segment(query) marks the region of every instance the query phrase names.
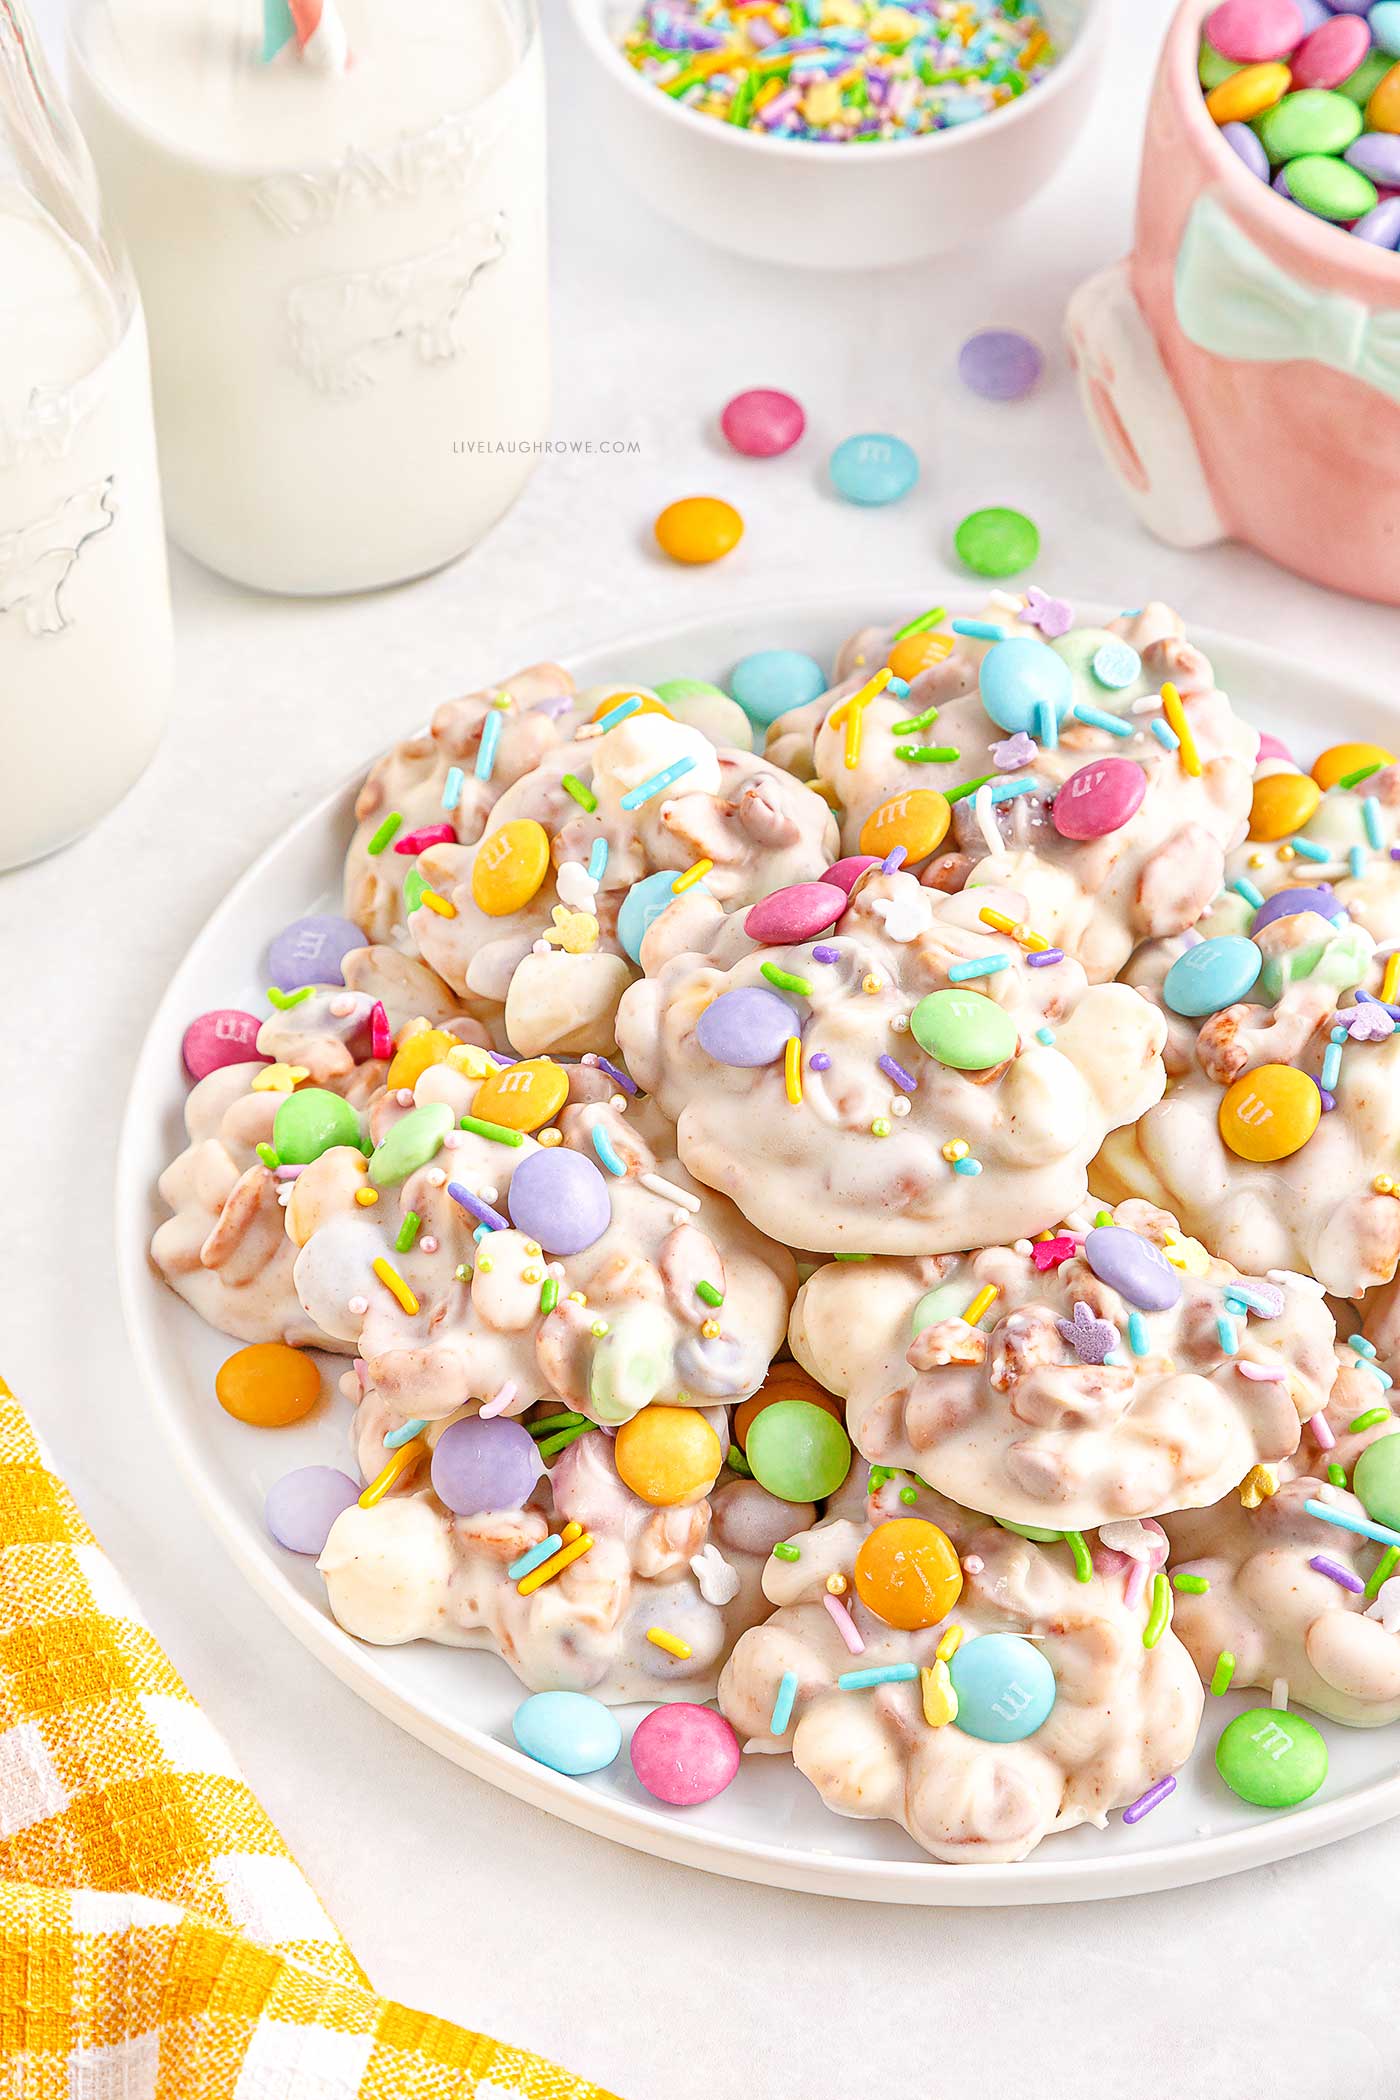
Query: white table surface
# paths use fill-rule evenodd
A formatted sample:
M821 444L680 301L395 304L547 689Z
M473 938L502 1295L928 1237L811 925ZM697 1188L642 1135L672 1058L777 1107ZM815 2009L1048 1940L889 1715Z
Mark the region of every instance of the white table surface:
M243 593L176 555L179 712L157 761L117 813L70 852L0 881L6 1086L0 1220L0 1363L48 1435L89 1518L381 1989L559 2058L633 2100L898 2100L922 2092L1194 2100L1229 2090L1287 2100L1379 2094L1392 2039L1383 1961L1400 1861L1400 1825L1231 1882L1150 1898L1040 1911L923 1911L825 1902L701 1876L586 1837L489 1789L399 1733L318 1668L248 1590L201 1523L158 1441L127 1348L111 1269L110 1188L120 1106L150 1008L190 938L246 862L360 755L416 724L438 698L531 660L735 599L907 576L931 603L954 582L951 527L970 508L1009 501L1041 524L1043 586L1131 603L1161 595L1196 620L1269 637L1393 684L1398 615L1328 597L1237 549L1180 556L1134 526L1080 422L1057 328L1069 289L1126 245L1143 104L1169 0L1125 0L1095 124L1055 183L997 247L891 277L813 279L737 262L676 235L602 167L580 54L547 0L552 71L558 437L640 440L639 455L551 458L496 535L466 562L417 586L346 602L280 602ZM823 458L840 436L870 428L901 431L920 451L924 478L911 501L875 515L841 506L824 487ZM957 346L977 326L1025 327L1051 350L1051 377L1033 402L1012 409L974 403L951 376ZM749 524L741 551L718 570L680 571L653 552L649 520L671 498L707 488L737 500ZM806 447L785 463L740 462L714 435L715 411L741 385L788 386L810 414ZM559 1919L543 1959L528 1952L547 1913Z

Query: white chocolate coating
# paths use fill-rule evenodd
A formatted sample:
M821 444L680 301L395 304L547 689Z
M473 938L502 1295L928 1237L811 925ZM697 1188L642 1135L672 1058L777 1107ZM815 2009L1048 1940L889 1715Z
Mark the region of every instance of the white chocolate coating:
M1162 1017L1124 985L1089 986L1073 959L1031 968L1014 939L982 923L979 912L992 907L1018 923L1032 916L1024 896L991 886L949 897L920 887L911 876L870 871L861 879L839 924L816 943L840 952L836 963L813 962L810 944L756 948L735 913L717 930L710 955L679 953L625 995L618 1017L619 1041L632 1073L676 1123L679 1155L696 1178L725 1190L754 1224L789 1245L837 1251L936 1253L1050 1227L1085 1199L1087 1165L1108 1130L1139 1116L1159 1098L1164 1082ZM803 1098L787 1100L782 1061L758 1069L727 1066L707 1056L695 1034L700 1015L718 995L740 987L766 988L764 963L805 980L812 991L789 1002L802 1024ZM965 960L1006 957L1009 966L966 985L970 997L991 999L1016 1021L1017 1053L998 1066L969 1073L940 1063L917 1047L908 1016L924 995L949 988L949 966ZM941 1148L964 1140L982 1173L960 1176ZM878 1065L888 1055L919 1081L910 1095ZM872 1135L872 1124L886 1118L890 1134Z
M1112 1222L1176 1256L1183 1294L1170 1311L1141 1313L1146 1349L1137 1357L1128 1342L1130 1302L1093 1273L1082 1253L1038 1271L1030 1243L986 1248L972 1255L822 1266L803 1286L792 1313L789 1342L804 1368L847 1402L848 1429L857 1448L872 1463L912 1470L943 1494L1009 1522L1057 1530L1088 1530L1104 1522L1213 1503L1257 1463L1284 1459L1298 1447L1303 1421L1324 1406L1332 1382L1334 1322L1319 1293L1300 1282L1277 1286L1278 1317L1233 1316L1238 1351L1227 1353L1216 1327L1229 1283L1244 1282L1272 1298L1276 1289L1185 1243L1169 1215L1134 1201L1118 1207ZM975 1329L960 1316L987 1284L999 1294ZM1239 1365L1280 1370L1279 1379L1249 1379ZM1109 1322L1111 1338L1089 1322Z
M410 916L410 933L429 964L481 1014L494 1010L512 1047L525 1056L611 1050L617 1002L637 971L617 938L617 914L634 883L663 870L679 875L703 859L714 863L703 877L711 908L744 906L787 884L818 878L838 855L836 822L820 799L790 776L750 752L715 748L697 728L645 712L559 747L498 799L485 843L510 820L533 819L550 835L552 864L540 889L522 908L505 916L488 915L474 901L472 878L480 846L440 846L421 857L423 876L454 908L451 918L424 906ZM555 945L532 951L584 910L597 922L597 936L576 953ZM607 868L585 908L580 875L562 876L567 864L582 872L598 840L608 843ZM632 810L622 806L625 795L674 764L686 761L688 773ZM566 774L577 778L598 803L590 812L561 784Z
M1255 907L1229 885L1244 877L1268 899L1287 887L1329 885L1356 924L1364 928L1383 952L1400 942L1400 861L1392 860L1390 848L1400 846L1400 764L1390 765L1350 790L1336 786L1325 791L1313 816L1287 839L1269 842L1248 839L1228 857L1225 888L1201 923L1202 933L1248 933ZM1318 861L1292 850L1294 838L1326 850L1327 858ZM1373 815L1380 846L1372 846L1367 830L1366 801L1375 803ZM1361 849L1360 873L1352 875L1350 858L1353 847ZM1276 762L1260 766L1255 779L1285 769Z
M1126 737L1069 716L1051 749L1021 740L1022 758L1010 755L1009 734L987 715L978 690L978 668L993 644L989 639L957 635L949 658L916 677L902 700L883 692L865 707L857 764L847 765L848 730L836 707L884 665L893 637L866 628L847 642L837 662L837 684L817 701L776 720L769 733L768 756L830 786L841 805L843 852L858 852L863 823L877 806L910 789L948 790L978 779L1033 777L1045 789L980 813L976 797L955 804L949 834L936 854L917 866L924 880L940 888L997 882L1035 897L1037 930L1081 960L1092 982L1114 977L1139 941L1179 931L1199 918L1220 890L1227 850L1244 837L1259 737L1215 686L1210 664L1186 639L1178 615L1158 603L1099 628L1078 628L1046 642L1073 670L1074 701L1120 720L1132 730ZM1097 757L1133 760L1148 778L1141 806L1122 828L1094 841L1061 838L1050 819L1047 804L1068 777ZM1159 690L1170 680L1179 690L1202 763L1197 777L1150 733L1161 717ZM1090 668L1097 649L1116 638L1128 642L1140 655L1141 673L1125 687L1109 689ZM1037 627L1025 624L1026 597L996 592L982 616L1010 636L1047 641ZM957 750L956 760L929 763L896 755L922 746ZM894 729L935 705L937 722L911 733Z
M1356 1496L1325 1481L1326 1462L1338 1462L1349 1476L1366 1446L1400 1429L1394 1419L1353 1436L1347 1425L1387 1397L1376 1378L1339 1349L1339 1372L1325 1417L1336 1443L1323 1450L1310 1434L1275 1494L1249 1510L1234 1493L1212 1509L1171 1516L1164 1523L1171 1542L1173 1571L1200 1576L1211 1585L1205 1594L1176 1593L1174 1624L1207 1684L1223 1650L1235 1656L1233 1686L1268 1688L1282 1678L1290 1701L1350 1726L1372 1727L1400 1719L1400 1634L1393 1602L1355 1593L1309 1563L1317 1556L1368 1583L1382 1556L1383 1547L1306 1512L1305 1501L1316 1500L1358 1518L1366 1514Z
M789 1755L835 1813L896 1821L934 1858L953 1863L1022 1860L1045 1836L1088 1821L1098 1824L1186 1761L1195 1739L1204 1700L1189 1657L1169 1625L1152 1648L1143 1646L1145 1603L1128 1604L1119 1555L1105 1556L1089 1584L1078 1583L1065 1545L1041 1546L999 1530L923 1490L906 1506L890 1482L863 1509L833 1517L795 1538L798 1561L770 1560L763 1581L774 1615L740 1639L719 1683L720 1705L751 1753ZM991 1632L1033 1637L1054 1670L1058 1692L1051 1714L1033 1735L1007 1745L978 1740L953 1723L930 1727L923 1715L919 1679L860 1690L839 1690L836 1679L846 1671L897 1662L932 1667L939 1641L952 1624L968 1639ZM859 1547L875 1523L910 1515L927 1517L948 1532L964 1561L965 1587L945 1622L914 1633L887 1627L860 1601L849 1579ZM866 1648L853 1656L823 1602L829 1575L849 1580L843 1598ZM781 1680L788 1670L799 1678L791 1722L778 1737L769 1728Z
M262 1055L306 1070L312 1084L337 1088L354 1069L370 1063L373 1043L372 1015L375 1004L382 1004L389 1029L397 1041L414 1022L425 1021L465 1042L485 1047L489 1032L466 1014L460 1001L422 961L390 946L376 945L347 953L342 965L344 986L313 987L309 996L270 1014L258 1033L257 1046Z
M768 1614L761 1581L774 1543L812 1520L812 1507L779 1502L751 1481L728 1478L708 1497L678 1508L654 1508L639 1500L617 1478L608 1437L593 1432L565 1448L524 1510L455 1517L428 1487L389 1496L368 1510L355 1505L338 1517L319 1561L331 1610L345 1630L376 1645L392 1645L421 1638L467 1648L485 1648L501 1656L529 1690L580 1690L610 1703L704 1700L713 1695L721 1666L741 1632ZM581 1523L594 1542L588 1552L532 1593L522 1597L507 1570L523 1553L571 1520ZM692 1651L677 1657L647 1638L651 1628L673 1635Z

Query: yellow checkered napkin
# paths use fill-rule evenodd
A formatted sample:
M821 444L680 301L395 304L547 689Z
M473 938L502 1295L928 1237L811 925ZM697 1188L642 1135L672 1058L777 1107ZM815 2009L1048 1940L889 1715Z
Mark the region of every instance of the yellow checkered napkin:
M378 1998L103 1554L9 1389L0 1379L0 2100L614 2100L595 2086L535 2056Z

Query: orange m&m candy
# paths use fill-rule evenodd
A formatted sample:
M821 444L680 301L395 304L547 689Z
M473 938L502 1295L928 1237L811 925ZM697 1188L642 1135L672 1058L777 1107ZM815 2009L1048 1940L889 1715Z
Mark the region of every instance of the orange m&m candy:
M861 1601L886 1624L904 1630L915 1630L935 1625L953 1608L963 1588L963 1576L957 1553L942 1529L922 1518L899 1518L878 1525L863 1542L854 1561L854 1583Z
M446 1060L450 1051L457 1047L460 1039L441 1029L421 1028L416 1032L403 1037L386 1074L386 1084L390 1089L414 1088L425 1070Z
M1250 838L1257 841L1273 841L1286 838L1303 827L1315 812L1321 799L1321 789L1315 780L1301 773L1282 772L1265 776L1256 782L1253 793L1249 830Z
M1307 1074L1287 1064L1266 1064L1238 1077L1223 1095L1217 1115L1223 1142L1237 1157L1256 1163L1268 1163L1292 1156L1308 1142L1321 1120L1321 1099L1318 1087Z
M898 846L905 847L907 868L929 857L942 842L951 822L951 808L943 795L935 790L913 789L878 806L864 822L859 839L859 852L883 859Z
M676 562L689 565L709 564L725 556L737 546L743 534L743 521L738 511L720 498L702 496L683 499L668 506L655 520L655 537L663 552Z
M666 1507L698 1500L715 1483L723 1460L719 1437L704 1415L694 1408L653 1404L645 1407L617 1430L613 1445L614 1462L619 1476L632 1493L653 1506Z
M1394 754L1384 747L1369 742L1351 741L1335 745L1323 751L1316 760L1312 769L1312 778L1324 791L1336 785L1343 779L1369 768L1387 766L1396 762Z
M634 700L638 703L632 715L657 714L669 719L674 719L670 709L653 696L627 689L619 689L612 692L599 702L589 720L597 722L605 715L624 705L629 700Z
M514 1131L533 1132L550 1122L569 1096L568 1072L549 1058L535 1058L492 1072L478 1090L472 1105L472 1116Z
M895 677L911 682L924 671L944 661L951 655L954 644L951 636L932 631L907 636L893 644L887 659L888 666Z
M314 1361L302 1351L282 1342L254 1344L237 1351L222 1364L215 1378L216 1397L225 1411L238 1420L253 1426L284 1427L304 1418L315 1406L321 1391L321 1375Z
M474 901L482 912L491 916L506 916L520 909L534 897L542 885L550 865L550 840L544 828L533 819L514 819L498 827L478 845L473 866L471 886Z
M1292 78L1289 65L1279 62L1265 62L1246 66L1219 83L1205 98L1206 110L1219 127L1234 122L1248 122L1276 104L1291 90Z

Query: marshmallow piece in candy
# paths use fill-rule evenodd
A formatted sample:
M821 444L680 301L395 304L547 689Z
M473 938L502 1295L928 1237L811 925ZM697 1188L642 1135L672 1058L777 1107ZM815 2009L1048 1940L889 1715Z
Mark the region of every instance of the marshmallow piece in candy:
M1325 1406L1334 1374L1333 1321L1320 1295L1305 1283L1269 1284L1185 1245L1172 1218L1139 1202L1125 1204L1066 1258L1039 1267L1030 1242L931 1259L825 1265L803 1286L793 1311L789 1341L800 1363L846 1402L851 1439L872 1464L909 1469L943 1494L1012 1523L1072 1531L1214 1502L1258 1464L1278 1462L1298 1448L1303 1421Z
M993 593L982 617L943 637L947 649L899 696L884 690L861 707L858 739L839 707L904 646L883 630L863 629L842 647L832 691L772 723L768 755L826 785L840 803L843 848L854 853L876 813L910 794L935 792L952 803L951 830L911 845L905 866L946 890L981 881L1005 884L1035 897L1035 924L1050 942L1077 956L1094 982L1115 977L1137 943L1190 927L1221 889L1225 853L1245 835L1258 734L1234 712L1174 612L1154 603L1099 630L1050 617L1051 602L1034 590ZM1179 692L1201 769L1189 772L1165 731L1160 694L1170 682ZM1014 770L1003 773L1002 749L1012 737L1027 740Z
M1069 1546L1015 1537L915 1483L892 1479L866 1502L860 1466L823 1522L791 1539L796 1557L771 1559L763 1581L775 1612L741 1637L720 1679L719 1704L750 1755L788 1755L835 1813L896 1821L934 1858L953 1863L1021 1860L1048 1834L1102 1818L1184 1763L1195 1740L1204 1698L1187 1654L1169 1627L1145 1646L1148 1602L1114 1570L1078 1582ZM884 1525L912 1518L940 1529L960 1555L967 1578L946 1618L909 1630L884 1622L859 1594L853 1579L864 1544Z
M1139 1115L1161 1093L1163 1021L1123 986L1089 987L1073 959L1036 967L1034 954L1002 927L1022 928L1036 917L1034 900L989 884L950 898L922 888L909 875L866 872L836 927L812 945L753 948L736 914L717 929L709 956L683 952L625 994L617 1027L630 1072L676 1123L679 1153L696 1178L725 1191L760 1229L793 1246L860 1252L931 1252L1052 1226L1084 1199L1086 1163L1110 1127ZM920 933L902 939L904 904L917 904Z

